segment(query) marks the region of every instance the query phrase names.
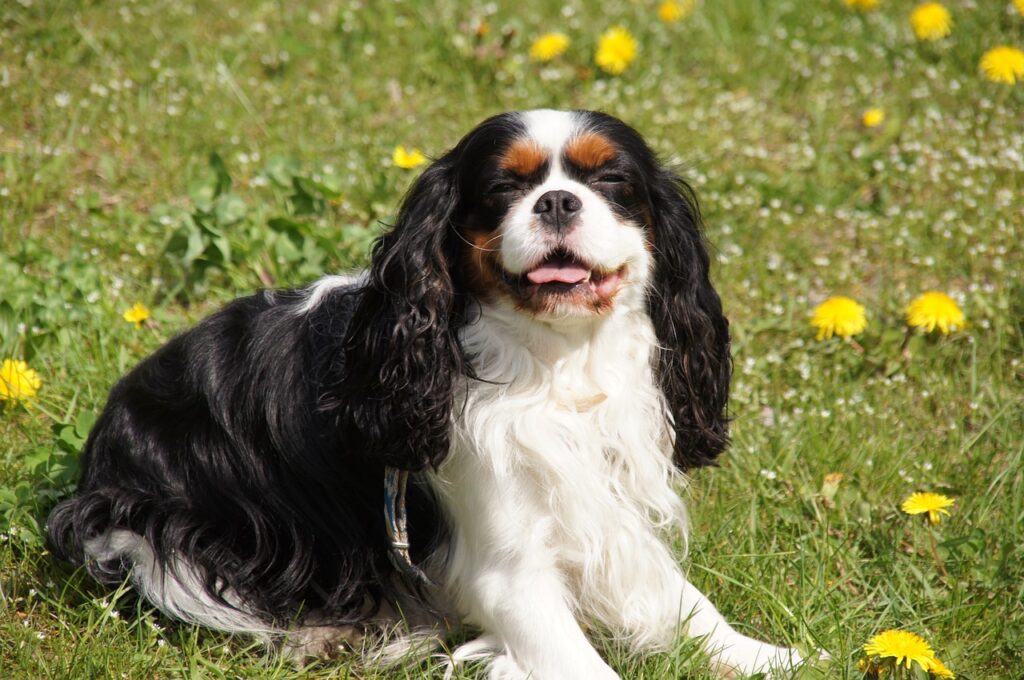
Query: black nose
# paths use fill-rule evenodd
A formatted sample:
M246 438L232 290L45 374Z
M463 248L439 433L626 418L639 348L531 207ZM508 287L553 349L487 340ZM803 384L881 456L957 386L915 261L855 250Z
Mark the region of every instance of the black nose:
M582 204L579 198L570 192L562 190L555 190L547 192L540 196L533 208L533 213L538 214L542 223L559 231L568 227L582 208Z

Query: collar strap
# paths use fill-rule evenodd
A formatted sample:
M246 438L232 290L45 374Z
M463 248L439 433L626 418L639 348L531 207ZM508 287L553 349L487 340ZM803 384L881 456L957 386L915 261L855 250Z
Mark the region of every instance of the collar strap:
M385 466L384 477L384 507L385 527L390 547L390 558L398 570L419 582L432 585L430 578L418 567L413 563L410 554L410 544L408 535L405 499L409 475L408 471Z

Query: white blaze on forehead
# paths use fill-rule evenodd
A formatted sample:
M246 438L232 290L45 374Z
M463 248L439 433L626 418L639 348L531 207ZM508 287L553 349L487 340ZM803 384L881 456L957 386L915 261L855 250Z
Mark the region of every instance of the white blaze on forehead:
M549 152L552 162L552 170L559 169L561 164L560 159L562 150L577 131L578 125L577 118L572 112L547 109L530 110L523 113L523 121L526 126L527 135L541 147Z

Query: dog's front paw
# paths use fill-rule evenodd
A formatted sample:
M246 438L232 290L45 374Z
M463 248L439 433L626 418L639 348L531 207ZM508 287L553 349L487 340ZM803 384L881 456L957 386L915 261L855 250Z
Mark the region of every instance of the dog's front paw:
M738 634L725 641L718 647L710 650L713 667L722 679L738 678L758 673L764 673L770 678L787 678L805 661L800 653L794 649L774 646Z
M529 676L508 654L500 654L495 656L488 666L487 680L526 680Z

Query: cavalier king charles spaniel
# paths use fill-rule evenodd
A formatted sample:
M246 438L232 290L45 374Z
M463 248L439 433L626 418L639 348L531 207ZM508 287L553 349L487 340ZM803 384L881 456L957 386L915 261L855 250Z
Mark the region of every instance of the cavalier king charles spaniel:
M626 641L636 650L666 649L680 633L698 637L719 674L788 673L802 661L798 653L738 634L686 578L670 545L687 531L680 472L712 463L728 443L726 410L731 370L728 323L709 277L709 257L693 192L657 160L641 135L602 112L534 110L490 117L426 169L408 193L394 227L375 243L368 271L358 276L328 276L301 290L265 291L233 302L159 349L117 383L87 442L78 492L55 508L47 526L52 550L104 582L130 581L146 599L170 617L227 632L253 634L299 658L335 651L340 643L387 639L393 653L466 627L480 635L451 651L450 660L487 658L490 679L607 680L618 677L588 641L588 631Z

